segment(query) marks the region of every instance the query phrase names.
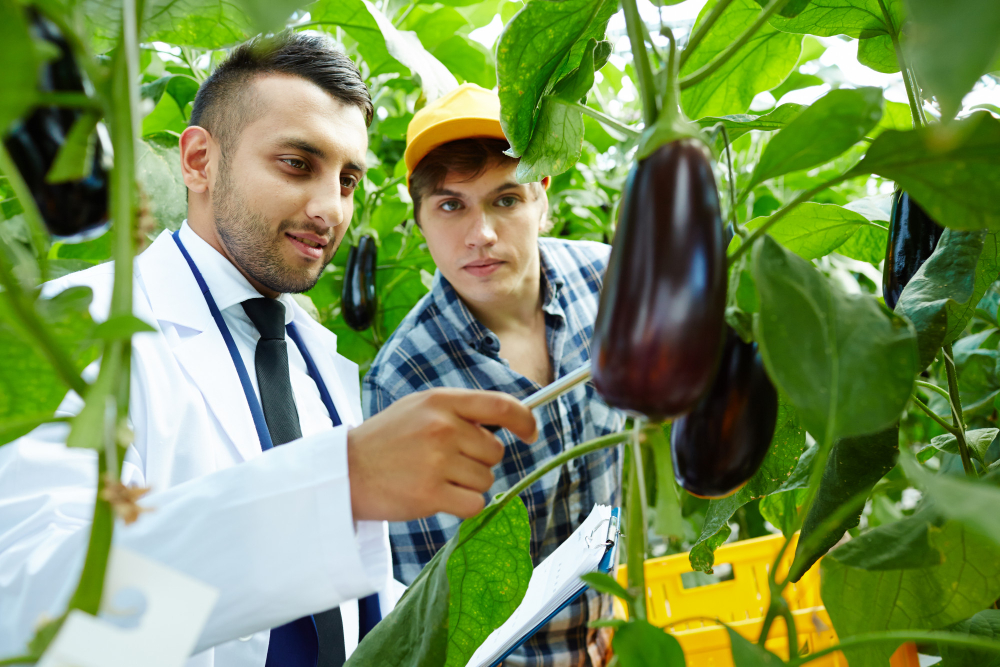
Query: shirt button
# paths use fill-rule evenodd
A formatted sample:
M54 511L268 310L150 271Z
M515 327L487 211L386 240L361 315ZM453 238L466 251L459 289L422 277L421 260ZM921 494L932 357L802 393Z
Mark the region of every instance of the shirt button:
M251 635L253 634L245 636L239 637L239 641L244 642L246 642L252 639L254 635Z

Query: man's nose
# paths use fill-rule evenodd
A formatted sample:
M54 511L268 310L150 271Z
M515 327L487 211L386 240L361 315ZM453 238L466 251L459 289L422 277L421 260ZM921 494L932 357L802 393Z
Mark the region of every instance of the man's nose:
M497 240L495 221L481 209L476 208L466 235L466 245L471 248L494 245Z
M339 174L333 183L325 182L313 192L306 208L306 213L310 220L324 228L335 228L348 222L345 211L347 199L341 194L340 179Z

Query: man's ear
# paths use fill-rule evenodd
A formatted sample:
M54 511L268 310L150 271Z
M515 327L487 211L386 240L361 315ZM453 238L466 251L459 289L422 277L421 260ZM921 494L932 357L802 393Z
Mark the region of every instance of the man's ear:
M190 192L199 194L207 192L210 183L209 166L211 153L215 142L208 130L198 126L192 126L185 129L181 135L179 144L182 175L184 183Z

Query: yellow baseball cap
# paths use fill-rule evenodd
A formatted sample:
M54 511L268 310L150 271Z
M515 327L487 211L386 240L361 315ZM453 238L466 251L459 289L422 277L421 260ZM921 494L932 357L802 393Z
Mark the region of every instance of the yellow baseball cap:
M451 141L476 137L484 137L506 140L500 122L500 101L497 94L472 83L465 83L438 99L428 104L416 113L408 125L404 159L407 170L407 183L414 169L425 156L435 148Z

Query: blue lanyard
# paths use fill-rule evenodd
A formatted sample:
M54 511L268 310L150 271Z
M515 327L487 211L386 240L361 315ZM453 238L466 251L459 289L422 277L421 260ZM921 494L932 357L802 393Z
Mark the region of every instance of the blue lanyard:
M205 280L180 239L178 230L172 236L189 266L205 299L211 313L222 335L228 349L241 382L260 442L263 451L271 449L273 445L261 406L230 330L226 324ZM318 387L321 399L327 410L333 426L340 426L342 423L331 396L309 352L303 342L293 322L286 325L286 332L298 348L306 364L308 373Z

